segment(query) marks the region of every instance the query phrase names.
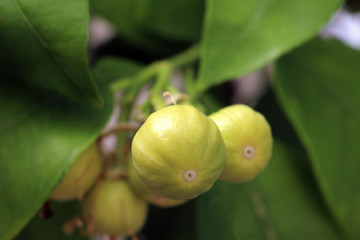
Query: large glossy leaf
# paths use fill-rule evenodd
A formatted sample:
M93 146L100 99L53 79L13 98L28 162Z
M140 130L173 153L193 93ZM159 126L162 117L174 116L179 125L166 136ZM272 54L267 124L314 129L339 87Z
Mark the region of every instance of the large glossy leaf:
M278 57L285 52L300 44L315 34L328 21L331 16L340 5L341 0L304 0L300 1L296 0L269 0L265 1L259 0L252 1L242 0L224 0L220 1L214 0L208 0L203 33L202 40L201 60L199 78L199 88L204 89L228 79L244 75L261 67Z
M359 79L360 73L360 52L350 49L335 41L315 40L284 57L277 63L275 85L280 100L308 151L320 186L329 206L342 226L353 239L357 239L360 235L360 190L359 186L360 156L360 149L357 145L360 141L360 97L359 93L360 85Z
M103 92L107 104L102 108L95 108L74 102L53 92L42 91L34 87L3 80L0 84L0 214L1 218L0 225L0 239L8 239L15 235L30 219L39 209L54 188L62 179L78 154L97 138L110 115L112 109L113 95L105 88Z
M11 79L13 81L23 81L56 91L78 101L90 103L94 105L101 105L103 101L91 77L88 64L87 55L87 48L89 13L88 4L88 0L64 0L60 1L46 0L2 0L0 3L0 44L1 48L0 57L0 73L3 78Z
M309 239L342 239L338 235L332 222L324 208L314 183L309 175L310 170L303 167L302 161L306 161L306 155L301 151L294 149L283 143L275 142L273 157L265 171L250 183L240 184L233 184L222 182L218 182L213 189L199 198L197 202L198 212L199 239L271 239L276 240L285 239L298 240Z
M15 85L10 82L3 82L0 86L0 194L0 216L7 221L0 221L0 239L7 239L15 235L39 209L53 189L63 177L77 155L87 146L97 138L110 115L113 103L113 93L108 90L111 83L115 79L134 74L140 69L139 65L124 59L118 60L112 58L103 60L98 63L94 73L95 78L101 89L106 101L103 109L95 109L71 102L60 96L19 85ZM55 204L54 212L55 216L54 220L45 221L36 216L18 239L25 239L67 239L61 230L61 223L76 213L81 213L75 204ZM38 233L42 229L48 229L42 233ZM79 239L78 234L71 239Z

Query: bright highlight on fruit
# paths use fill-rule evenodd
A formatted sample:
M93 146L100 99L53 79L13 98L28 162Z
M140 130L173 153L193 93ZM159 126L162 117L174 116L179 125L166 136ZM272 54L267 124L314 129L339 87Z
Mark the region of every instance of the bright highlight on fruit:
M130 236L134 236L143 226L147 216L148 206L146 202L135 195L128 184L126 180L106 180L98 184L85 201L85 215L89 226L93 226L95 232L102 233L112 236L116 236L120 235L125 237Z
M136 134L132 143L132 149L133 161L135 169L149 190L160 196L167 198L179 200L185 200L194 198L210 189L221 174L226 158L226 152L225 145L218 128L214 122L192 106L178 105L173 105L162 109L150 115L146 121Z
M73 164L65 177L59 185L55 189L49 198L53 200L63 201L67 201L77 199L75 198L81 199L83 195L93 184L99 175L101 171L102 167L102 157L99 149L96 143L93 143L86 149L80 154Z
M223 171L220 177L222 180L235 183L239 183L249 181L265 168L272 154L272 136L270 127L263 115L255 111L251 108L245 105L238 104L226 107L209 116L218 125L225 143L227 151L227 160Z

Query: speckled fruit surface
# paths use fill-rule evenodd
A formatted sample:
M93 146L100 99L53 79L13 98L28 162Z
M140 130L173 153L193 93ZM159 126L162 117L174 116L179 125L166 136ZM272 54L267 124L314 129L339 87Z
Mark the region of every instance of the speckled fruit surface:
M226 158L226 149L220 131L214 122L195 108L191 106L181 105L172 105L164 108L151 114L136 134L132 143L132 149L133 161L135 169L149 190L156 194L170 199L181 200L192 199L205 192L211 188L222 172Z
M238 104L224 108L209 116L218 125L225 143L227 151L227 160L220 179L230 182L237 183L245 182L251 180L265 168L272 154L272 147L273 141L270 126L262 114L245 105Z

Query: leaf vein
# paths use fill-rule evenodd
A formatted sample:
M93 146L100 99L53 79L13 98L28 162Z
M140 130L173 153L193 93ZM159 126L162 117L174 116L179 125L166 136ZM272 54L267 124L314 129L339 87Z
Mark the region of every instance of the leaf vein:
M26 110L24 111L19 111L19 114L14 114L11 118L10 117L6 123L1 124L0 130L0 134L2 134L13 126L20 122L22 120L29 116L38 110L48 105L53 102L57 98L53 96L47 95L40 99L29 106L26 106Z
M59 66L60 72L68 79L69 79L72 84L85 95L91 98L92 94L88 92L88 90L81 87L66 70L66 68L61 62L56 55L52 50L49 45L48 45L32 23L21 7L18 2L18 0L12 0L13 4L14 4L15 8L21 17L29 28L33 35L39 40L40 44L46 51L49 55L51 59L55 62L55 64Z

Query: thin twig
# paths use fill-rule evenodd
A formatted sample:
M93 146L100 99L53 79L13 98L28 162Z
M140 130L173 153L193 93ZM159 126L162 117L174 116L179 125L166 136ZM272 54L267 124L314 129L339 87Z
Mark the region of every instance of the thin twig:
M117 134L121 132L127 131L134 132L138 130L139 128L139 126L132 123L119 123L114 127L107 131L103 133L102 133L100 137L103 138L105 137L113 134Z

